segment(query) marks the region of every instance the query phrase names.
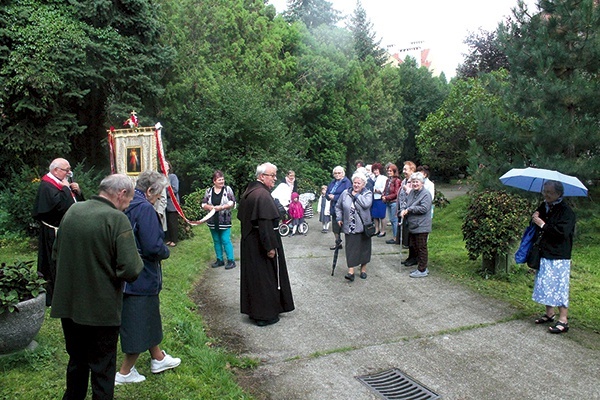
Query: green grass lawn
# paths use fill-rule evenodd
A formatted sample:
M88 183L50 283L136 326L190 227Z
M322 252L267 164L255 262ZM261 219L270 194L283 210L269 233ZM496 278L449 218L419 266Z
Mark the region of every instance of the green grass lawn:
M161 347L174 356L183 358L181 366L172 371L153 376L149 369L149 357L147 353L142 355L136 366L148 379L142 384L116 387L116 399L243 399L252 398L236 384L234 373L235 369L255 367L256 361L237 357L219 346L219 340L206 336L202 319L190 297L190 292L213 257L212 243L208 230L204 226L194 228L195 237L179 243L168 260L164 262L164 291L160 294L165 338ZM429 241L431 269L451 280L465 285L482 294L507 302L523 311L523 316L536 315L542 312L542 307L530 300L534 276L523 267L515 266L510 273L497 276L482 277L479 272L481 261L468 260L460 229L467 202L466 196L453 200L447 208L436 208L433 232ZM0 400L27 399L37 400L60 398L64 390L67 359L59 321L48 317L36 339L39 344L37 350L0 358ZM594 218L595 208L577 209L578 223L572 267L570 321L573 329L566 336L577 340L579 331L588 332L583 340L597 340L600 329L600 271L597 267L600 257L600 248L593 233L598 231L598 219ZM9 244L0 241L0 262L12 262L16 259L29 260L36 258L34 250L27 244ZM234 241L239 239L239 225L234 225ZM118 364L123 360L119 354Z
M440 210L436 209L433 228L429 243L430 264L434 270L441 272L450 279L460 282L483 294L508 302L522 310L525 315L535 315L543 313L543 307L531 300L534 276L528 268L522 265L512 265L510 273L484 276L481 272L481 259L474 261L469 260L462 240L461 223L469 199L463 196L453 200L449 206ZM598 232L597 219L593 217L594 213L593 204L588 203L585 207L576 209L578 221L572 259L569 315L570 325L579 328L583 327L591 331L600 332L600 269L595 267L600 259L600 247L591 232Z
M238 358L218 346L218 341L206 336L202 320L189 296L194 284L206 268L213 254L210 236L207 227L195 227L196 236L192 239L181 242L172 251L171 257L163 263L164 288L161 294L161 309L163 317L164 338L161 347L174 356L182 358L182 364L175 370L156 375L150 373L150 359L147 352L141 355L136 365L139 372L148 378L143 384L117 386L115 399L243 399L252 398L236 384L233 374L234 368L250 368L256 364L253 360ZM0 358L0 400L27 399L37 400L61 398L64 391L65 374L68 357L65 351L60 321L49 317L49 313L36 340L40 344L35 351ZM33 259L36 255L29 249L20 245L0 248L0 261L9 262L18 259ZM117 365L123 360L119 350Z

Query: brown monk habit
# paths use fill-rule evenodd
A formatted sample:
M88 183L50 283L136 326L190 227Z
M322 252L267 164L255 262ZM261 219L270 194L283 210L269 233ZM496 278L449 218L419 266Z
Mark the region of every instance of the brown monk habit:
M277 207L267 187L258 180L250 183L240 200L238 218L241 222L242 237L241 242L241 312L256 320L270 320L276 318L280 313L294 310L294 305L281 238L277 230L280 217ZM272 258L267 257L267 252L276 248L276 256Z

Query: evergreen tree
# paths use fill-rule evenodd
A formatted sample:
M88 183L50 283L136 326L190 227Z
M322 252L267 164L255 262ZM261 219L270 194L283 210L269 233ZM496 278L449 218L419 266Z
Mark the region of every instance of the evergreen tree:
M516 127L510 134L519 136L520 140L512 150L515 155L514 164L519 166L530 165L559 170L586 178L592 178L600 175L600 163L598 157L600 150L600 136L598 132L600 121L600 8L595 0L544 0L539 3L540 13L531 16L523 6L515 11L514 21L500 29L500 37L510 64L510 84L505 97L511 108L528 120L527 129Z
M333 26L341 19L339 11L334 9L332 3L326 0L287 0L287 11L284 13L285 19L291 22L296 21L301 21L311 30L320 26L323 25Z
M376 40L376 33L373 28L373 24L368 20L366 12L362 6L360 0L358 0L348 28L352 32L354 43L354 48L356 56L362 62L366 61L369 56L372 57L376 64L380 66L384 65L388 60L388 54L380 45L382 39Z
M25 164L44 167L56 156L70 157L72 164L85 159L91 164L108 165L108 151L101 143L105 139L108 122L117 125L126 119L132 108L138 111L146 104L149 114L155 115L158 111L156 100L161 93L160 79L165 68L169 66L171 50L158 45L159 27L156 8L149 1L129 0L118 2L76 1L10 0L0 10L0 83L4 89L0 92L0 131L0 142L11 157L21 159ZM111 104L122 113L119 117L108 118Z

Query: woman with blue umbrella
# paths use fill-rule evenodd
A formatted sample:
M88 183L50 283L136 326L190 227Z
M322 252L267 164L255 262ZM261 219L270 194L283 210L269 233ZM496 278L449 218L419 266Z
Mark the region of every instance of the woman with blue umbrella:
M549 328L550 333L560 334L569 331L568 318L569 293L571 256L576 216L567 203L563 201L564 187L560 181L549 180L544 183L542 191L544 200L532 215L532 220L541 235L540 248L540 266L535 278L532 300L545 306L546 313L534 321L536 324L553 323L556 317L555 307L558 307L558 322Z

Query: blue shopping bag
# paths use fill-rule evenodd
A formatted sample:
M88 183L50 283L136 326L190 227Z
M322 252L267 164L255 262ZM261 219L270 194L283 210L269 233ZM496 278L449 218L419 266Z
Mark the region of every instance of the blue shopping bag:
M519 247L515 254L515 262L519 264L526 262L528 253L532 246L535 240L536 228L535 224L530 224L525 230L521 240L520 246Z

